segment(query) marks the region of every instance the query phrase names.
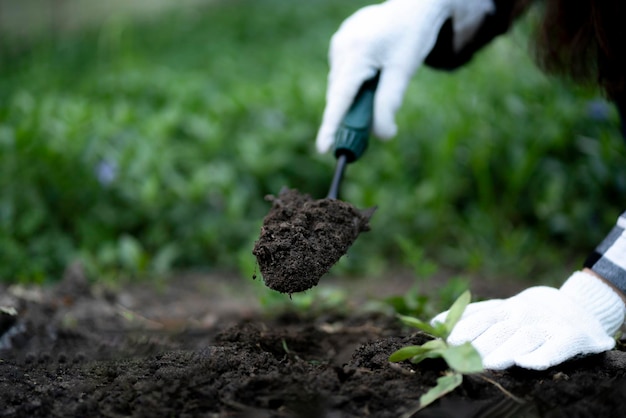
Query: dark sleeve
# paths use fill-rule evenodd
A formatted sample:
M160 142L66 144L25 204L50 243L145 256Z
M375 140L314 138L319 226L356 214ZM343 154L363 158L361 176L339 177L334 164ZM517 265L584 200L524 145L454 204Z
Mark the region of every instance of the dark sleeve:
M477 51L487 44L496 37L508 31L515 19L525 11L533 0L494 0L495 8L495 12L486 16L482 24L472 39L459 51L455 51L453 45L453 36L454 36L452 19L448 19L442 27L435 45L425 60L425 64L436 69L449 70L455 69L467 63Z
M626 296L626 271L623 267L623 253L624 243L626 239L626 211L621 215L616 224L610 232L585 261L584 266L591 269L612 284Z

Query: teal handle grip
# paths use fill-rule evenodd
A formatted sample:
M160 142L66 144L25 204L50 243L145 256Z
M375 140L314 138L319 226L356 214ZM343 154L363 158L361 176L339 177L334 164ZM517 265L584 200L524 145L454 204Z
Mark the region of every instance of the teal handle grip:
M348 163L358 160L365 151L368 145L369 138L373 117L373 107L374 97L379 78L380 71L374 77L364 82L360 88L353 102L335 136L334 148L336 157L345 155Z

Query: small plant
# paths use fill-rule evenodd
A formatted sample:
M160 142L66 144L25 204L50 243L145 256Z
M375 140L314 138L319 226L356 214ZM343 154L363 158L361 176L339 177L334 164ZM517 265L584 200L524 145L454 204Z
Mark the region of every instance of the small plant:
M448 344L447 339L464 312L471 299L470 291L465 291L452 305L444 322L439 322L431 324L410 316L398 315L401 321L407 325L418 328L435 338L421 345L403 347L392 354L388 359L392 362L397 362L408 360L416 364L427 358L442 358L450 368L444 375L437 379L437 384L420 397L418 411L460 386L463 380L463 375L483 372L481 357L474 347L468 342L458 346L452 346Z

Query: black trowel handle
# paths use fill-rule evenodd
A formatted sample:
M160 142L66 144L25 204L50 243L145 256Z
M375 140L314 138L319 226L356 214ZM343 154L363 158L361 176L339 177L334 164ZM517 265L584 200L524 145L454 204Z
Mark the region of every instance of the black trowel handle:
M373 118L373 107L375 91L379 80L380 71L374 77L364 82L360 88L353 102L335 136L335 141L334 148L336 157L345 154L349 163L358 160L365 151L367 147Z
M373 105L375 92L378 83L380 71L374 77L364 82L360 88L353 102L335 136L334 153L337 159L337 163L334 175L328 195L328 198L338 199L339 190L345 169L346 165L359 159L365 151L367 147L373 118Z

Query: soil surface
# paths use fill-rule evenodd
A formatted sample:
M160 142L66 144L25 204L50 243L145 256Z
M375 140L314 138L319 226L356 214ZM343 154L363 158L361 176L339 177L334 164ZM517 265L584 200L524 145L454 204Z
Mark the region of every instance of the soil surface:
M264 219L260 236L255 245L253 251L265 283L270 289L289 294L305 291L317 285L320 279L347 251L361 233L369 230L369 221L375 209L361 211L345 201L329 198L314 200L309 195L300 193L294 189L284 188L277 197L270 195L265 198L272 202L272 208Z
M78 266L72 266L58 286L45 288L14 286L0 289L0 417L396 417L406 416L427 417L621 417L626 399L626 354L619 349L570 362L540 373L517 369L466 376L461 387L413 416L419 398L446 369L441 361L429 360L417 366L408 363L390 364L386 358L402 345L423 343L428 337L404 328L389 314L367 312L357 309L366 288L381 297L380 284L371 288L366 280L356 285L361 291L341 313L318 310L308 315L288 311L261 315L255 299L253 281L230 276L182 276L154 287L142 284L112 290L88 284ZM384 280L385 288L401 288L392 274Z

